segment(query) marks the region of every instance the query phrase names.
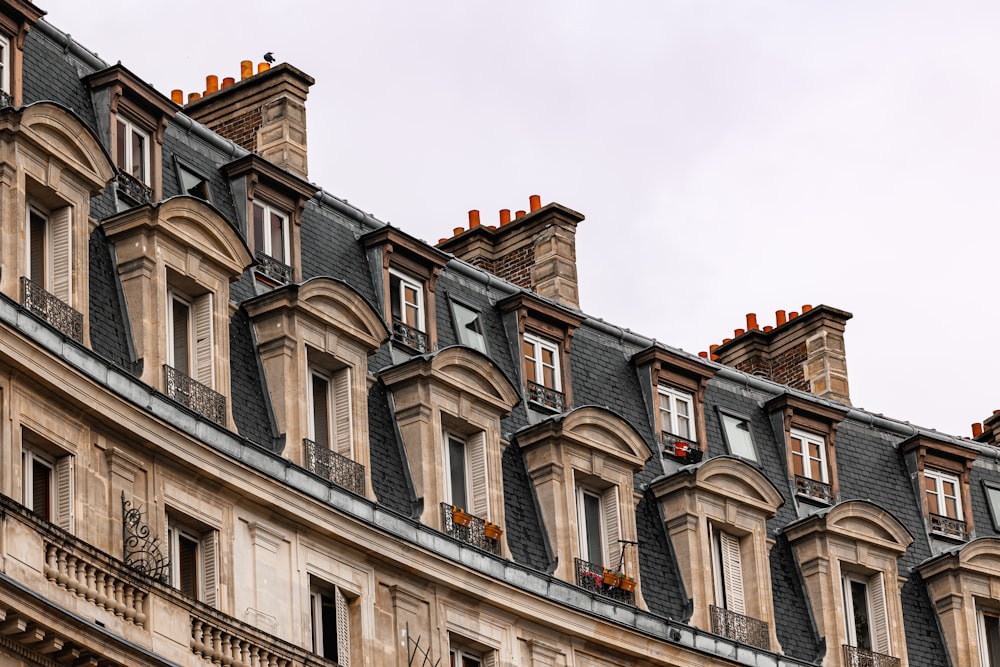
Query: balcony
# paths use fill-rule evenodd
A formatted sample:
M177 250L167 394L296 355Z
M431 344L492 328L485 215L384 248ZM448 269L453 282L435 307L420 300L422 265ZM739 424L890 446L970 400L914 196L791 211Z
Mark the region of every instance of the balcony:
M566 408L566 404L565 395L561 392L530 380L527 383L528 400L533 403L556 412L563 412Z
M601 565L588 562L582 559L575 558L576 585L584 589L623 604L635 606L635 591L614 584L606 583L605 568Z
M149 187L137 179L126 172L118 170L115 181L118 195L125 198L134 205L140 205L151 202L153 198L153 190Z
M959 540L963 540L967 539L966 522L960 519L931 513L929 515L931 532L936 535Z
M847 645L843 645L844 659L844 663L846 667L900 667L900 659L887 655L878 653L865 649Z
M703 451L699 448L698 443L680 438L672 434L665 432L661 432L660 437L661 443L664 447L663 451L665 455L688 464L693 464L701 461L704 455Z
M67 337L83 344L83 315L36 283L23 276L21 280L22 292L22 303L26 310L38 317Z
M343 488L361 496L365 495L365 470L364 466L325 447L321 446L309 439L303 439L305 466L308 470L334 483Z
M500 555L500 546L499 533L494 537L488 536L488 526L495 528L495 524L490 524L485 520L467 513L449 503L441 503L444 532L460 541L498 556Z
M826 483L799 475L795 475L794 482L796 495L826 504L831 504L833 501L832 485Z
M182 372L168 365L164 365L165 381L165 394L170 398L180 403L186 407L219 424L225 425L226 417L226 405L224 396L191 378Z
M0 108L10 107L14 107L14 100L12 95L6 91L0 90Z
M396 319L393 319L392 328L392 334L393 340L402 344L420 353L426 353L430 351L430 342L427 334Z
M258 274L283 285L292 282L293 274L292 267L273 257L261 251L256 251L255 256L257 263L255 270Z
M770 650L768 627L766 622L712 605L710 606L712 629L713 633L743 644L764 650Z

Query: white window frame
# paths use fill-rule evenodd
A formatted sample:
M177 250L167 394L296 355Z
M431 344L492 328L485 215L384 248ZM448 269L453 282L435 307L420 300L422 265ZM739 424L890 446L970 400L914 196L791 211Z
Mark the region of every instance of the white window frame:
M481 431L471 435L465 435L446 429L443 433L443 457L445 469L445 497L447 502L456 507L460 507L474 516L486 520L490 520L489 479L486 456L485 432ZM450 443L452 439L463 444L465 458L463 462L466 488L466 507L455 502L451 480L451 462Z
M741 615L747 615L746 589L742 564L742 539L709 523L711 547L713 580L716 606Z
M695 405L693 396L689 393L664 384L658 384L658 391L659 402L658 409L660 417L659 424L662 432L664 417L666 417L669 424L669 431L664 431L671 435L696 442L698 437L695 416ZM679 413L677 406L682 403L688 407L688 413L686 417L688 429L688 435L682 435L680 428L682 417Z
M846 572L842 578L842 590L845 627L848 645L858 647L857 625L853 622L855 617L854 598L851 588L854 583L862 584L865 588L865 600L869 629L868 646L875 647L874 627L872 627L873 613L868 578Z
M450 662L449 660L450 667L465 667L466 660L475 661L474 667L487 667L481 652L476 651L472 651L459 647L451 647L449 651Z
M317 581L310 586L310 625L313 654L335 660L340 667L349 667L351 655L351 624L350 603L340 587ZM325 644L322 597L333 598L335 611L337 656L326 656Z
M141 129L133 122L123 115L119 114L115 120L122 125L116 129L118 142L123 142L124 154L124 165L117 165L119 169L134 177L131 173L131 167L133 160L132 134L136 134L143 138L143 151L142 160L143 178L136 178L145 185L151 186L150 162L151 146L149 133ZM124 137L120 134L124 128Z
M803 477L826 484L829 483L828 459L826 449L826 440L822 435L798 429L792 428L789 433L791 453L794 461L794 457L799 456L802 462ZM816 480L812 475L812 461L819 461L820 467L821 479ZM809 444L818 444L819 458L812 457L809 452ZM793 440L798 440L801 446L800 450L796 450Z
M562 392L561 363L558 344L530 333L524 333L523 341L532 347L532 356L524 355L524 359L530 359L533 363L535 377L528 377L527 380L534 382L538 385ZM544 384L544 367L552 368L555 387L549 387ZM542 350L547 350L552 353L553 365L549 366L542 363Z
M854 623L854 609L853 596L850 591L850 584L859 583L865 585L865 602L867 606L870 651L891 656L891 641L888 618L887 599L884 577L882 572L866 575L845 571L842 576L841 592L846 636L849 646L858 647L857 629Z
M251 204L251 218L250 223L251 227L255 226L255 209L259 207L262 211L263 221L262 231L263 239L256 239L257 231L254 228L254 239L255 247L258 243L262 243L262 251L267 255L287 265L291 265L289 215L279 208L273 206L267 202L254 200ZM282 247L280 256L274 253L274 242L271 232L270 218L273 214L282 220Z
M393 269L389 269L390 283L390 292L394 277L398 282L398 292L397 296L400 306L400 322L407 326L411 326L406 323L406 314L408 305L414 307L417 316L415 329L422 332L426 332L426 322L424 300L424 284L411 276ZM416 302L412 303L406 300L406 287L411 288L416 295Z
M0 35L0 90L12 96L10 76L10 71L12 66L11 57L10 41L6 36Z
M936 496L936 508L929 507L930 513L964 521L964 510L962 502L962 493L961 480L957 475L934 468L925 467L923 471L925 482L925 496L931 496L927 487L927 479L934 479L937 491ZM952 517L946 513L946 498L954 498L957 516ZM942 482L948 482L954 485L955 495L951 496L945 494Z
M33 512L37 513L34 504L34 480L33 469L36 461L48 468L49 472L49 506L53 515L41 517L48 521L53 521L56 510L57 495L56 490L55 459L47 454L37 451L29 447L22 447L22 465L23 495L22 504Z
M997 618L1000 625L1000 611L992 608L982 608L977 606L976 611L978 642L979 648L980 660L982 667L1000 667L1000 664L995 664L990 658L988 650L988 643L986 631L986 615Z
M53 279L52 234L52 227L48 211L29 203L27 209L25 224L25 276L31 279L32 273L31 259L32 255L32 234L31 215L34 214L40 217L44 222L43 254L44 258L44 275L40 287L50 292Z
M314 365L308 365L308 382L307 401L308 409L307 428L308 438L318 444L315 417L315 402L314 382L317 375L327 382L327 443L330 450L348 458L353 458L353 424L351 386L351 368L346 367L333 371Z
M751 461L758 462L758 457L751 429L751 421L745 417L727 412L719 411L720 424L727 446L728 451L731 455L746 459ZM738 442L734 444L734 440L743 440L743 437L734 437L730 432L729 422L726 420L732 420L732 422L739 422L746 425L746 435L745 442ZM739 449L749 449L745 452L737 451ZM733 428L739 428L738 424L734 424Z
M584 484L577 485L576 506L579 547L579 556L582 560L611 569L617 568L621 557L621 545L619 541L621 530L620 502L618 496L618 486L610 486L599 490ZM601 554L590 554L588 537L589 533L586 518L585 499L586 495L598 499L599 541L601 545Z
M445 485L445 496L451 505L471 512L472 498L472 482L470 474L470 450L467 438L451 431L445 431L444 435ZM459 503L455 497L452 481L452 470L453 462L451 454L451 444L452 440L461 443L463 451L462 471L465 479L466 498L464 503Z
M167 364L189 376L193 376L195 350L194 345L194 308L191 300L185 295L173 290L168 290L167 327ZM176 344L174 322L174 305L175 301L184 305L188 310L187 345L188 367L183 369L176 367L175 350Z
M170 585L179 591L181 573L179 554L181 536L196 544L195 564L197 569L195 575L196 599L211 606L217 606L218 594L219 549L218 531L212 528L200 529L193 526L182 518L177 518L171 514L167 514L167 540L170 566Z
M481 312L456 301L451 301L452 311L457 336L460 343L483 353L487 355L487 345L486 338L483 328L483 320ZM478 330L474 331L463 325L459 316L461 315L470 323L476 322Z
M53 455L39 450L27 443L22 443L21 455L22 461L22 504L34 513L33 500L34 492L33 467L37 460L49 469L49 503L51 515L42 518L68 531L73 531L75 508L74 479L74 460L71 454Z

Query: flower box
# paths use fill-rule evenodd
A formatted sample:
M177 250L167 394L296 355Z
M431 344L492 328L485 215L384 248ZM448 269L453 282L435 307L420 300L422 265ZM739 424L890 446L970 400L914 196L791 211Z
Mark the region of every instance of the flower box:
M603 574L603 584L612 587L616 587L620 585L621 577L614 572L606 569L604 569Z
M486 538L494 541L499 540L503 532L503 531L497 524L490 522L486 522L484 526L484 534Z
M453 524L464 527L470 527L473 517L461 508L455 507L452 512Z
M628 576L622 576L618 584L618 587L625 591L631 593L635 591L636 585L636 581Z

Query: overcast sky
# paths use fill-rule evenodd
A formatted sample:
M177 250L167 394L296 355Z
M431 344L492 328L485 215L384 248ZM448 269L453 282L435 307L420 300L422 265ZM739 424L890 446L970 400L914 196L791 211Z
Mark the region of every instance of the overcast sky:
M587 313L695 353L731 335L750 312L772 325L775 310L825 303L854 313L845 337L854 406L962 436L1000 405L1000 357L994 351L1000 313L994 305L1000 159L1000 5L995 2L652 0L646 2L436 1L213 2L173 0L154 12L131 0L38 0L49 21L110 63L119 61L161 90L203 91L207 74L239 77L239 62L270 52L316 78L307 103L310 181L430 243L467 224L467 210L480 208L485 225L496 221L499 208L525 209L532 193L584 213L577 237L581 303Z

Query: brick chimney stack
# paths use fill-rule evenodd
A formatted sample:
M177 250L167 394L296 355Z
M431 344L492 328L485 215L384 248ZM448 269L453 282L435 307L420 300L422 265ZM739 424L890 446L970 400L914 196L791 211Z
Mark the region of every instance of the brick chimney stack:
M479 211L469 211L469 229L455 228L453 237L439 240L438 248L497 276L575 310L580 310L575 249L576 225L584 219L583 215L557 203L552 203L542 206L538 195L531 195L529 211L517 211L512 221L509 209L500 210L500 227L480 225Z
M308 177L305 103L309 87L315 83L313 78L287 63L270 67L265 63L258 64L258 72L254 75L251 61L244 61L241 65L241 80L226 78L220 88L217 75L209 75L206 79L206 89L203 94L192 93L183 111L190 117L233 142L304 179Z
M758 327L756 314L747 314L747 329L736 329L734 337L712 348L712 358L724 364L815 395L850 405L844 338L846 322L853 317L851 313L823 305L814 308L807 305L802 307L802 313L776 311L776 326Z

